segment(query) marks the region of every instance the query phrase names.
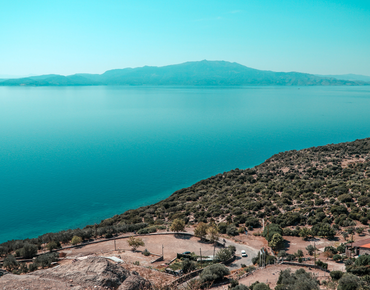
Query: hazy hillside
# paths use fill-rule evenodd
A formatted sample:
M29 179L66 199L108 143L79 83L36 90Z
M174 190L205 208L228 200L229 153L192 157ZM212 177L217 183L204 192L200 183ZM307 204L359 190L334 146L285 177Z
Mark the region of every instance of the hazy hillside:
M316 76L330 78L335 78L339 80L357 81L370 82L370 76L361 75L353 74L345 74L341 75L318 75Z
M0 85L5 86L17 86L21 85L32 86L68 86L91 85L143 85L198 86L217 86L221 85L226 86L261 85L307 86L322 85L370 85L363 81L340 80L330 77L323 77L305 73L291 72L287 73L283 72L264 71L250 68L239 64L223 61L205 61L189 62L181 64L158 67L151 67L147 66L136 68L131 68L110 70L102 74L77 74L68 76L54 75L48 75L16 79L0 80Z

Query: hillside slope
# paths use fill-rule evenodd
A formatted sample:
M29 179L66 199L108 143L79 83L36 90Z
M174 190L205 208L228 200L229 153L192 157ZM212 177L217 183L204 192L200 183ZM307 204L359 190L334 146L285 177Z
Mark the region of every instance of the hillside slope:
M26 242L38 245L52 241L67 243L76 235L86 239L102 236L109 237L117 233L131 232L141 230L147 232L158 226L170 224L174 219L182 219L189 224L214 221L218 226L220 232L225 232L226 225L235 225L235 227L259 227L263 220L278 224L282 227L312 225L318 234L323 224L338 230L343 227L352 226L359 222L367 225L370 218L369 206L370 202L370 138L350 142L314 147L298 151L294 150L276 154L260 165L250 169L236 169L204 179L189 187L176 191L168 198L155 204L128 211L103 221L99 224L87 226L83 229L78 229L45 234L33 239L21 241L10 241L0 245L0 255L12 252L23 247ZM283 234L290 235L287 229Z
M0 86L71 86L94 85L149 85L154 86L158 85L181 86L237 86L260 85L306 86L321 85L370 85L370 82L359 81L355 80L339 80L335 78L318 76L310 74L294 72L276 72L253 69L239 64L223 61L204 61L198 61L160 67L150 66L110 70L102 74L77 74L68 76L54 75L48 75L16 79L0 80Z

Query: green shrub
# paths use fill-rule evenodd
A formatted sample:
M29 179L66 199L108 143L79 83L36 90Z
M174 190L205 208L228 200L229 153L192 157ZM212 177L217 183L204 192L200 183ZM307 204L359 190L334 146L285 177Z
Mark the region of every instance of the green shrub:
M343 275L344 273L341 271L332 271L330 272L330 276L334 281L335 279L335 281L340 279Z
M201 283L205 284L209 284L223 279L224 277L225 276L230 274L230 272L228 268L221 264L216 264L208 266L207 266L200 275L200 279Z
M82 242L82 238L78 236L73 236L72 241L71 239L71 244L74 245L80 244Z

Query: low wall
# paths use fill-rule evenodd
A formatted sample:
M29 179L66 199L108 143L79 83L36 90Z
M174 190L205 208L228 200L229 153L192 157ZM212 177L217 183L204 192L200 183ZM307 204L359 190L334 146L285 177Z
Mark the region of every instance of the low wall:
M287 261L283 261L283 262L280 263L283 264L295 266L306 267L314 268L330 273L330 270L324 269L318 266L319 265L309 264L299 263Z

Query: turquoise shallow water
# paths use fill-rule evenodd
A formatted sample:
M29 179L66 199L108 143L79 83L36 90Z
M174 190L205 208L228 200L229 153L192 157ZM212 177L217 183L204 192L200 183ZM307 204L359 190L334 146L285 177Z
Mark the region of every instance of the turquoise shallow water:
M210 88L132 87L0 87L0 185L1 207L0 243L9 239L33 237L44 233L91 224L129 209L156 202L168 196L174 191L208 177L228 170L255 166L276 153L292 149L297 149L370 137L370 87L276 87Z

